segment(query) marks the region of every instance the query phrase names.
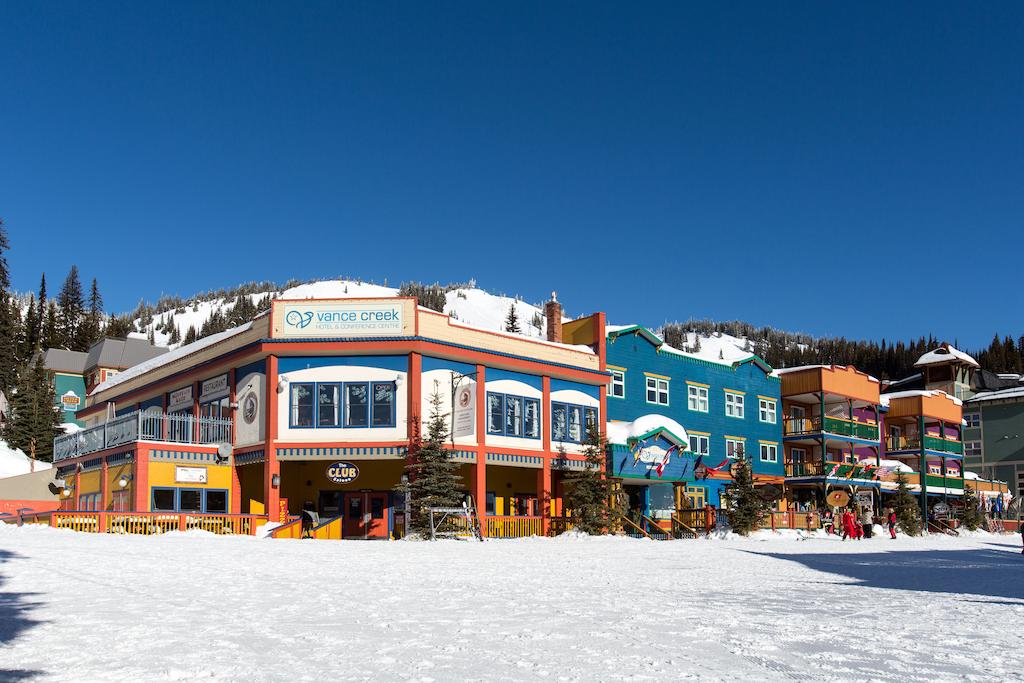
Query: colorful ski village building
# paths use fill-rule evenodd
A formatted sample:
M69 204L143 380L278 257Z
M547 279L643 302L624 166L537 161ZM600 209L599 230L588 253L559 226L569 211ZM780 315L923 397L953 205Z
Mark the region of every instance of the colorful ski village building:
M284 524L276 534L298 536L302 511L315 511L323 523L313 533L318 538L396 538L404 535L404 496L397 491L407 461L423 434L435 393L450 421L450 457L457 463L483 536L514 537L558 533L568 527L564 499L566 474L587 467L583 452L587 430L594 425L607 440L605 468L627 513L622 530L661 538L727 517L711 511L727 507L734 463L743 456L751 463L755 484L773 507L766 524L787 527L817 526L829 493L840 489L862 507L879 512L892 498L899 472L930 515L938 502L953 504L963 496L966 475L981 495L1005 495L1006 485L964 472L962 400L937 387L906 382L891 388L850 366L812 366L774 370L756 355L724 342L720 348L675 349L644 326L608 326L601 312L566 322L554 297L545 305L546 339L476 328L419 305L413 297L280 300L247 324L150 358L95 385L76 417L86 428L55 439L55 481L63 524L82 530L148 533L175 528L250 533L266 521ZM957 372L928 367L921 376L940 378Z
M502 536L544 535L561 512L562 480L568 470L587 466L581 454L587 426L605 424L604 314L598 314L562 324L560 304L548 303L548 340L476 329L418 305L414 298L381 299L275 300L271 311L242 326L183 347L117 375L96 387L78 416L87 428L55 440L55 464L65 485L63 508L70 510L161 513L238 516L286 521L311 507L324 519L336 519L332 533L345 538L387 538L399 535L403 497L396 493L410 448L422 434L435 391L452 420L451 457L459 464L485 535Z

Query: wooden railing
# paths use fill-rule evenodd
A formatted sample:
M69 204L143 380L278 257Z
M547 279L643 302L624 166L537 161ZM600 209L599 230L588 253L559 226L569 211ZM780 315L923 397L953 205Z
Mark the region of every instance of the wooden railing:
M560 516L556 517L551 517L549 525L549 535L556 536L566 532L574 528L574 523L571 517L567 516Z
M235 514L209 514L166 512L113 512L91 511L56 511L44 513L29 514L2 519L9 523L36 524L46 524L52 527L90 533L109 533L143 535L154 535L172 531L201 530L220 535L253 535L257 527L266 522L268 517L261 515Z
M228 418L196 417L192 415L153 413L142 411L133 411L102 424L74 433L61 435L55 438L53 444L55 462L139 441L159 441L190 444L231 443L232 420Z
M542 535L542 520L540 516L486 516L486 522L487 536L493 538L518 538Z
M317 526L312 528L310 532L310 536L315 539L322 540L338 540L342 539L342 534L343 516L338 516L323 521Z
M924 438L924 447L929 450L959 455L963 453L963 444L959 440L927 435ZM922 442L918 436L889 436L886 441L886 447L889 452L909 451L920 452Z
M820 416L783 418L784 436L791 436L824 432L870 440L878 440L879 436L878 424L830 416L826 416L823 423Z
M301 539L303 535L302 517L291 520L271 530L270 537L276 539L284 538L295 539Z
M816 530L821 528L821 521L819 516L816 512L794 511L769 511L762 520L761 525L762 528L770 528L774 530L785 529Z

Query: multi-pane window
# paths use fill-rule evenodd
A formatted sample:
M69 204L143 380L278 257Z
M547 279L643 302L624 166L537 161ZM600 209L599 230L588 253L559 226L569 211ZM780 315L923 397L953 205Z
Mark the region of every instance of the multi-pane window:
M611 370L610 396L616 398L625 398L625 373L620 370Z
M980 426L980 413L965 413L964 418L967 428L976 428Z
M669 380L655 377L646 377L646 399L648 403L667 406L669 405Z
M745 398L742 394L725 391L725 416L743 419L745 415Z
M740 458L744 453L745 449L744 440L738 439L726 438L726 453L728 458Z
M707 456L709 452L710 437L706 435L689 434L689 450L696 455L703 456Z
M570 404L558 403L552 403L552 437L554 441L582 443L586 436L586 430L597 426L598 413L596 408Z
M760 458L762 462L778 463L778 448L777 444L772 444L760 443Z
M488 416L488 433L498 435L532 438L540 438L540 426L539 415L540 403L538 399L492 392L488 392L487 396Z
M708 412L709 408L708 395L708 388L701 386L688 384L688 407L690 411Z
M314 423L313 420L315 411L313 398L314 394L314 383L295 383L291 385L291 400L290 398L291 410L291 427L312 427Z
M292 383L290 395L290 426L294 428L379 427L393 427L395 423L395 382L359 382L345 383L337 382L315 383Z
M964 444L964 453L965 457L981 457L982 453L982 445L981 441L966 441Z
M773 424L777 424L777 404L776 400L760 398L759 401L759 418L760 422Z

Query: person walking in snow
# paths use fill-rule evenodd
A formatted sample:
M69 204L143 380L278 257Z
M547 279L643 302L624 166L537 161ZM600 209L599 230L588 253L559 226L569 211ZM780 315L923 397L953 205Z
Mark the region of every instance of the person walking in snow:
M894 541L896 538L896 530L897 516L895 511L892 507L888 509L887 520L888 527L891 537Z
M855 522L855 518L852 512L847 507L842 514L842 540L845 541L848 537L852 537L856 538Z
M835 533L834 516L832 510L827 507L821 515L822 523L827 534L831 535Z

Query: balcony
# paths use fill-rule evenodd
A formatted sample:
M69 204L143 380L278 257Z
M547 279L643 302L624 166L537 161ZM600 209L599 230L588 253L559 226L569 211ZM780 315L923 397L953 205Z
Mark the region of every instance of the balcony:
M136 411L117 417L104 424L95 426L76 433L59 436L54 439L54 463L107 449L141 441L150 441L189 444L205 444L232 443L232 420L228 418L195 417L191 415L168 415L157 413Z
M824 432L850 437L875 441L879 440L879 432L877 424L854 421L844 418L826 416L824 420L824 429L822 429L822 422L819 416L799 418L784 418L784 436L793 436L814 434Z
M963 446L962 441L934 436L924 436L924 447L928 450L959 455L963 455ZM919 437L891 436L886 439L886 449L890 452L908 451L919 452L921 448L921 441Z

